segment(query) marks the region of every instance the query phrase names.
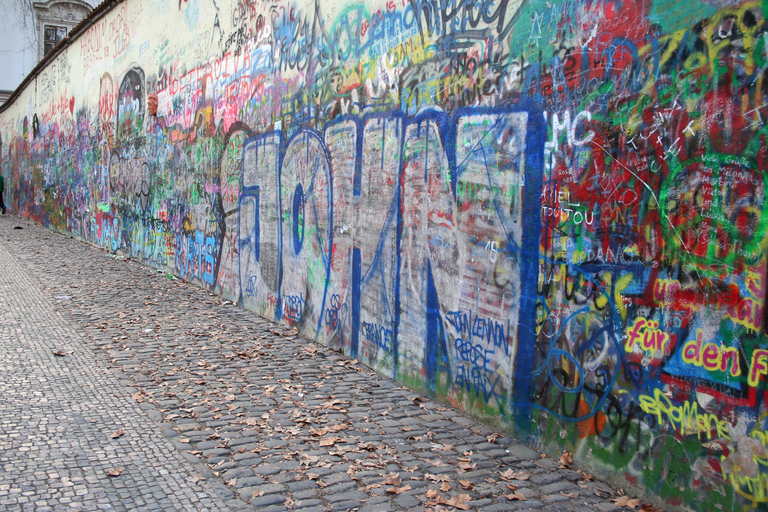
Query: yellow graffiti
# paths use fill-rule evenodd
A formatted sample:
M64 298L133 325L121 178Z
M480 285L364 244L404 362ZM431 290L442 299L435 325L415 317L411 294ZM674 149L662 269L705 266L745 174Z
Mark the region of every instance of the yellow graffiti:
M727 422L710 413L698 411L698 403L685 402L681 405L674 405L671 399L665 395L657 388L653 397L646 395L639 395L640 405L645 413L656 416L658 423L662 425L665 421L670 423L674 429L682 435L695 434L708 440L717 438L724 439L730 439Z
M749 377L748 379L749 385L755 387L759 382L761 378L761 375L768 375L768 350L762 349L753 350L750 366Z
M757 503L763 503L768 502L768 493L765 491L768 490L768 474L761 473L754 477L739 474L735 470L727 474L723 471L723 478L730 482L734 488L735 492L753 502L753 507L757 506ZM748 491L743 491L744 487ZM736 470L739 468L732 468Z
M750 296L741 298L737 304L728 308L727 315L733 322L743 326L752 331L759 332L762 327L762 319L764 307L764 299L765 293L764 280L760 274L756 272L746 269L747 274L745 280L746 287Z

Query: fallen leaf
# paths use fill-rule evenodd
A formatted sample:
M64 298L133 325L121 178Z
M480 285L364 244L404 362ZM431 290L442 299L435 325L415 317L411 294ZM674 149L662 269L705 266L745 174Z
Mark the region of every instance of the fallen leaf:
M500 474L500 476L503 480L507 481L515 479L516 480L526 480L530 478L529 474L519 471L517 472L511 469L510 469Z
M120 475L123 471L123 469L114 467L116 468L109 469L107 473L110 477L116 477Z
M476 464L474 464L467 462L462 462L457 465L460 469L461 469L465 471L472 471L476 468Z
M386 485L389 485L396 486L403 482L401 480L399 477L399 473L395 473L388 475L388 476L383 483Z
M259 497L264 495L264 491L262 490L252 490L252 497Z
M237 478L234 478L230 480L225 482L227 486L235 486L237 482Z
M432 499L436 498L438 495L437 491L433 489L431 489L427 491L426 496L427 498Z
M450 506L458 509L465 510L469 510L469 506L464 502L470 501L471 497L466 494L461 494L450 499L446 499L442 497L438 497L437 500L438 503Z
M574 499L579 497L579 492L566 493L562 491L561 490L560 494L566 497L568 497Z
M52 352L54 353L53 354L57 356L65 356L72 353L72 351L69 351L57 350Z
M448 482L453 481L451 477L445 474L437 474L439 475L427 473L424 476L426 479L435 482Z
M594 480L594 477L591 475L582 470L580 470L578 471L582 479L586 481L590 481Z
M471 490L473 486L473 482L472 482L468 480L459 480L459 482L462 488L466 490Z
M614 502L619 506L623 507L627 507L631 509L635 509L640 503L638 499L630 499L626 496L621 496L621 497L610 500Z
M387 487L386 492L391 493L398 495L406 491L411 490L411 486L410 485L406 485L404 486L399 488L393 487L388 488Z
M560 458L560 463L561 465L566 467L573 463L573 458L571 453L566 450L563 450L562 456Z
M119 429L117 430L116 430L112 433L111 438L116 439L120 437L125 434L124 430L120 429Z
M450 491L452 487L451 486L449 483L445 482L441 484L441 485L439 488L441 491L446 492Z
M501 435L496 433L494 433L487 436L487 442L491 443L495 443L496 440L504 436Z
M519 491L514 491L516 492L509 494L503 496L509 500L521 500L523 501L527 500L527 499L524 494Z

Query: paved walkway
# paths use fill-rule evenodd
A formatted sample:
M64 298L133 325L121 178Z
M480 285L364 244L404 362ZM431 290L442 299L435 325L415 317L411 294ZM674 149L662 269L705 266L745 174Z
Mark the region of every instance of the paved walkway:
M617 493L606 484L548 457L390 381L337 353L318 346L202 290L15 217L0 216L0 511L23 510L218 510L301 511L480 510L615 511Z

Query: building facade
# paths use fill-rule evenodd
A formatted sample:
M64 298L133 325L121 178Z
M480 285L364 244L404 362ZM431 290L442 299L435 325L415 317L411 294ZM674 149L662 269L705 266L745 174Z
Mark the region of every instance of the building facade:
M11 0L2 4L3 18L0 22L0 69L4 70L0 75L0 105L9 97L22 80L55 45L67 37L72 29L92 11L94 6L98 4L98 0L50 0L46 2L34 2L30 0Z

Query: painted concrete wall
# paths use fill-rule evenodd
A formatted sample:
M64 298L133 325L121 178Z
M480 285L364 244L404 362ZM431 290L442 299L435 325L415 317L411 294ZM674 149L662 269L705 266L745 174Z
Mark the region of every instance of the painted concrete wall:
M301 333L551 451L567 449L600 472L640 486L669 504L710 511L765 507L768 500L768 341L766 337L766 150L768 4L761 2L658 0L593 1L407 0L370 1L127 0L96 22L30 84L12 106L0 113L2 172L8 179L7 202L15 213L182 277L268 318L300 327Z

